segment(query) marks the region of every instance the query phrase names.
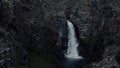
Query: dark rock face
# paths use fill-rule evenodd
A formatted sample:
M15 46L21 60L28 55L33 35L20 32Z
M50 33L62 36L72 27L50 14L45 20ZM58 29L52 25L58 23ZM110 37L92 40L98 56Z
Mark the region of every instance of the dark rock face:
M14 37L16 37L14 32L13 31L7 32L8 31L2 28L0 28L0 37L1 35L0 40L0 68L19 68L21 64L22 65L23 65L27 63L28 59L28 54L26 50L21 46L23 45L19 43L19 41L18 43Z
M70 9L70 12L68 9L67 13L68 13L67 15L70 20L74 22L78 29L79 35L80 33L79 37L87 43L91 45L90 48L92 49L88 50L91 52L89 53L91 58L90 57L90 61L100 61L100 63L108 63L113 61L105 61L105 56L103 56L107 47L111 47L118 46L120 45L119 41L120 39L119 33L120 35L119 18L120 18L119 14L120 7L117 7L119 6L114 4L119 4L115 2L120 2L120 1L114 0L116 1L106 0L98 0L100 1L95 0L87 1L89 0L85 0L83 1L76 1L78 2L74 4L76 5L71 7L74 7ZM98 67L97 64L94 65L97 67L91 66L87 68L93 67L94 68L103 67L108 68L113 66L108 66L110 65L110 64L107 65L102 64L98 64ZM117 64L115 63L114 62L112 63L111 64L112 65L116 64L116 66L113 67L118 67ZM112 53L111 51L114 49L109 49L109 52ZM116 61L113 57L112 59L116 62ZM119 51L115 51L116 54ZM116 47L115 49L117 49ZM115 58L115 55L114 56ZM108 67L105 67L106 66Z
M88 62L81 67L86 68L98 68L103 67L107 68L114 67L119 67L120 61L119 49L120 41L120 1L118 0L50 0L52 1L46 0L0 0L0 55L0 68L7 68L9 67L14 68L18 68L21 64L25 64L26 61L23 61L28 58L26 58L28 54L27 53L27 49L34 49L46 56L47 56L51 55L55 61L57 67L58 65L62 66L59 61L63 58L65 50L67 46L67 27L66 20L69 19L75 26L77 30L77 35L79 39L80 43L80 47L78 49L80 50L81 54L88 58L89 58ZM77 65L76 68L80 68ZM15 58L17 59L12 59ZM110 64L111 66L108 65Z

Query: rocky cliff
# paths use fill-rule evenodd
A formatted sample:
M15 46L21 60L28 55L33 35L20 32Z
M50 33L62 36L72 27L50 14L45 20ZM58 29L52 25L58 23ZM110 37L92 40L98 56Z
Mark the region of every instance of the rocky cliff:
M118 0L0 0L0 68L18 68L22 65L27 65L27 64L29 57L29 50L34 50L47 57L52 56L54 66L65 66L61 63L61 58L63 58L63 55L67 46L67 32L68 34L66 20L70 20L75 26L77 33L77 35L81 44L80 46L84 49L81 52L88 60L82 66L82 68L103 68L101 67L108 68L119 68L120 62L120 54L119 56L120 50L120 1ZM79 68L79 66L74 67Z

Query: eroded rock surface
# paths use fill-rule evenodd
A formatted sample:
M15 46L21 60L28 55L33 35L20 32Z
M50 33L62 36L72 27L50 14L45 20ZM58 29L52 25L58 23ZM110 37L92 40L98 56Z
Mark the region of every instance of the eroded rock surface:
M28 53L25 48L22 47L23 44L20 43L15 40L18 40L13 37L16 37L14 32L13 31L7 32L8 31L2 28L0 28L0 68L18 68L23 65L25 65L28 61Z
M66 21L69 19L74 24L78 34L77 34L80 39L81 45L83 49L83 55L88 56L87 58L89 59L87 63L83 65L83 67L90 68L98 68L100 67L109 68L114 66L117 67L115 68L119 67L120 61L119 49L120 41L120 1L118 0L0 0L0 55L0 64L1 68L6 68L5 66L13 68L19 68L15 66L20 66L21 64L25 62L26 61L23 61L24 57L26 57L27 53L27 51L29 48L37 51L46 56L50 56L48 55L52 55L57 67L59 63L60 67L61 66L63 65L58 61L62 60L59 58L63 58L63 55L67 46L67 26ZM88 45L84 45L84 43L86 44ZM109 67L109 63L111 66ZM15 58L14 60L12 59ZM75 67L78 68L80 67Z

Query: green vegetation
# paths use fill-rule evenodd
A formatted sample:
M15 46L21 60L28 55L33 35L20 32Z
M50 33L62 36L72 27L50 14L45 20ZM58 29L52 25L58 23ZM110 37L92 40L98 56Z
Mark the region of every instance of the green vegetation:
M29 66L31 66L28 68L51 68L51 64L49 59L45 57L34 52L31 52L30 58L30 62Z
M50 59L51 58L48 58L44 56L38 54L38 53L31 51L30 54L30 61L28 65L28 67L21 67L24 68L52 68L52 63Z

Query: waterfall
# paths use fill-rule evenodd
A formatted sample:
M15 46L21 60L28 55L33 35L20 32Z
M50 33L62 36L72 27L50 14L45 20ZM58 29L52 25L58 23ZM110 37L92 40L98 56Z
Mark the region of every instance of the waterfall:
M67 19L68 31L68 46L66 54L65 52L65 57L71 59L82 59L84 57L80 56L79 56L77 48L79 44L77 41L76 34L75 33L75 29L72 23L68 20Z

